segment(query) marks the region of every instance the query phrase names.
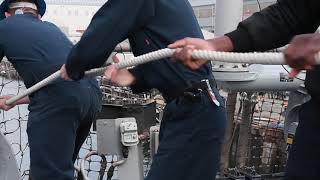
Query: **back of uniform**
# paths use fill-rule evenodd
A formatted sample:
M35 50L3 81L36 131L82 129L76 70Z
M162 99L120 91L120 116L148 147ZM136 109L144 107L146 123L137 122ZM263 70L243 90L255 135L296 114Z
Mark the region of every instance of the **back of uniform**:
M197 70L193 71L178 63L174 63L168 58L137 66L129 70L135 78L135 83L131 87L134 92L141 92L156 88L160 91L166 100L167 104L165 109L160 131L160 143L158 151L153 160L151 168L146 179L151 180L214 180L218 167L221 145L224 133L226 116L222 99L219 94L212 74L210 63ZM203 38L202 34L191 6L187 0L109 0L96 14L79 42L72 50L66 64L66 69L70 78L79 79L83 76L84 71L102 65L107 57L118 43L127 38L129 39L134 55L140 55L163 48L177 40L186 37L194 37Z
M27 129L29 143L30 147L31 169L32 178L36 180L44 180L73 179L74 173L74 169L73 165L81 146L88 134L93 120L100 109L101 103L101 94L96 80L92 79L85 79L78 82L58 80L30 95L29 113ZM58 70L65 62L72 45L68 39L54 24L42 21L32 14L20 14L12 16L0 21L0 51L2 56L6 56L18 72L27 87L31 86Z

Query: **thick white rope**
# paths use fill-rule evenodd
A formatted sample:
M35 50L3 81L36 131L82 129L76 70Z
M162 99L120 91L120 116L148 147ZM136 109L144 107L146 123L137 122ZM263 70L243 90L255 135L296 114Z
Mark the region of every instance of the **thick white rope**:
M60 70L56 72L48 77L44 79L38 83L29 88L25 91L20 94L17 95L9 99L5 102L7 105L11 105L18 101L19 100L31 94L45 86L49 84L60 77Z
M273 52L265 53L243 53L223 52L209 51L199 50L195 50L192 55L193 58L200 59L204 59L212 61L217 61L231 63L259 64L274 65L281 65L285 64L285 60L282 53L271 53ZM117 68L121 69L134 66L161 59L171 57L175 50L166 48L156 51L152 52L139 56L135 57L131 59L122 61L116 64ZM60 71L58 71L53 74L31 87L24 92L7 100L5 104L10 105L42 88L60 77ZM85 73L86 76L95 76L103 74L106 68L99 68L90 70ZM315 56L316 64L320 64L320 53Z
M228 63L252 64L276 65L284 65L286 64L285 59L283 53L275 53L271 52L259 53L244 53L224 52L220 52L201 50L195 50L192 55L193 58L198 59L204 59L212 61L218 61ZM317 54L315 58L316 60L316 64L320 64L320 53L318 54Z

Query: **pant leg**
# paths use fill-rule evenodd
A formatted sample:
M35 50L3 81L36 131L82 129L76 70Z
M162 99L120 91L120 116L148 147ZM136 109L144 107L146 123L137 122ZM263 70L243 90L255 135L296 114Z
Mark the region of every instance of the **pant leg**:
M100 91L100 89L97 89L91 86L88 86L85 93L84 91L82 97L79 101L81 101L81 109L80 116L81 116L78 129L77 130L75 143L75 147L73 155L73 162L75 162L78 156L80 150L83 144L87 138L90 132L91 127L93 122L96 118L98 114L101 110L102 100L102 95Z
M320 150L320 135L319 131L320 125L320 120L319 115L320 105L313 100L312 100L302 105L299 114L299 124L297 128L295 136L294 143L290 151L289 158L287 163L286 174L285 180L304 180L319 179L319 174L320 164L319 166L320 158L319 154Z
M92 119L86 119L81 122L79 128L77 130L75 142L74 153L73 151L72 160L74 164L76 161L80 150L83 144L87 138L90 132L91 127L92 123Z
M101 108L94 105L93 107L84 119L82 119L78 128L75 142L75 147L73 155L73 162L75 162L78 156L80 150L83 144L87 138L90 132L90 130L94 120L96 120L97 115Z
M158 152L153 159L152 165L146 180L193 180L197 179L206 180L214 180L216 173L220 157L220 148L224 133L226 116L224 107L218 107L209 101L207 95L202 95L201 101L196 103L190 102L184 98L180 98L171 102L167 106L161 126L160 132L161 136Z
M46 110L40 113L33 111L29 112L29 118L27 131L30 149L30 164L32 179L35 180L72 180L74 176L74 168L72 160L72 156L74 151L76 132L78 125L78 109L69 107L70 108L62 108L58 107L52 107L46 108Z

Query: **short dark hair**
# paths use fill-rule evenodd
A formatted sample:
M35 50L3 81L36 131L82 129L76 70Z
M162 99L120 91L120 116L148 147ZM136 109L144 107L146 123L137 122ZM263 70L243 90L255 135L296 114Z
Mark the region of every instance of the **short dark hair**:
M38 10L35 10L31 8L26 7L24 8L10 8L6 11L10 13L10 14L14 14L17 9L22 9L24 13L25 12L28 12L33 14L37 16L39 14ZM10 1L10 5L12 3L23 2L27 2L36 4L38 6L36 1L32 0L14 0Z

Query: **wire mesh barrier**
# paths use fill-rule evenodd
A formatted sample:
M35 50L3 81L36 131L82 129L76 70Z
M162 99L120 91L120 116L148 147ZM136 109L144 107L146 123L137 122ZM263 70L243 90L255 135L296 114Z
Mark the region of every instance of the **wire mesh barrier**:
M287 156L286 147L286 143L283 130L284 113L289 96L285 93L241 93L236 96L235 111L228 111L232 118L232 127L230 133L226 135L231 137L231 143L226 143L227 149L227 160L223 166L227 168L221 170L221 176L228 177L241 178L246 176L251 178L277 174L284 171ZM19 105L9 111L1 111L0 126L0 130L4 134L11 144L19 167L22 179L28 179L29 175L29 150L26 130L28 114L27 105ZM160 112L164 105L163 99L155 92L139 95L135 95L128 89L124 88L116 88L107 84L101 80L104 104L123 108L120 114L114 114L114 116L125 116L135 111L140 111L139 107L127 106L131 104L147 104L156 99L157 103L150 109L142 108L144 115L139 115L138 119L146 118L147 111L155 111ZM80 159L87 158L84 162L85 173L91 179L106 179L110 165L117 160L117 156L101 156L94 153L97 149L97 135L93 128L83 146L79 154ZM21 91L26 90L18 75L7 61L3 61L0 65L0 95L17 94ZM148 131L140 131L139 133L143 143L144 160L143 162L146 175L150 166L151 161L149 144L150 142ZM151 123L147 123L142 125L144 129L156 123L157 116L148 116L147 119L155 119ZM82 164L79 159L75 165L78 170ZM117 179L117 167L113 178ZM111 112L105 105L105 111Z
M30 162L28 141L26 132L28 115L29 111L28 110L27 105L19 105L8 111L1 111L0 125L0 129L10 143L14 152L22 178L23 179L29 179L29 166ZM152 94L148 93L148 94L135 95L128 88L119 88L109 85L102 81L101 82L101 89L103 93L103 103L106 105L123 106L135 104L144 104L149 103L150 97ZM3 60L0 64L0 96L9 95L14 95L18 94L26 89L18 74L13 67L7 60ZM107 171L113 162L117 161L117 157L108 155L104 156L93 154L87 158L84 165L85 174L91 179L100 179L106 177ZM79 170L81 163L81 159L83 159L89 154L97 150L97 137L96 132L93 128L80 150L79 157L75 164L75 169ZM150 158L148 135L146 132L141 132L140 137L142 143L145 156L144 163L146 170L149 166ZM117 178L117 169L115 169L115 173L114 178ZM78 174L79 173L75 173L77 178Z
M237 111L235 114L231 133L225 135L231 137L231 143L227 146L228 152L228 160L227 165L223 166L228 168L220 173L229 177L238 178L250 177L251 179L279 175L283 175L287 157L286 142L283 131L284 127L284 112L286 108L288 99L288 94L284 92L282 93L241 93L239 96L236 107Z

